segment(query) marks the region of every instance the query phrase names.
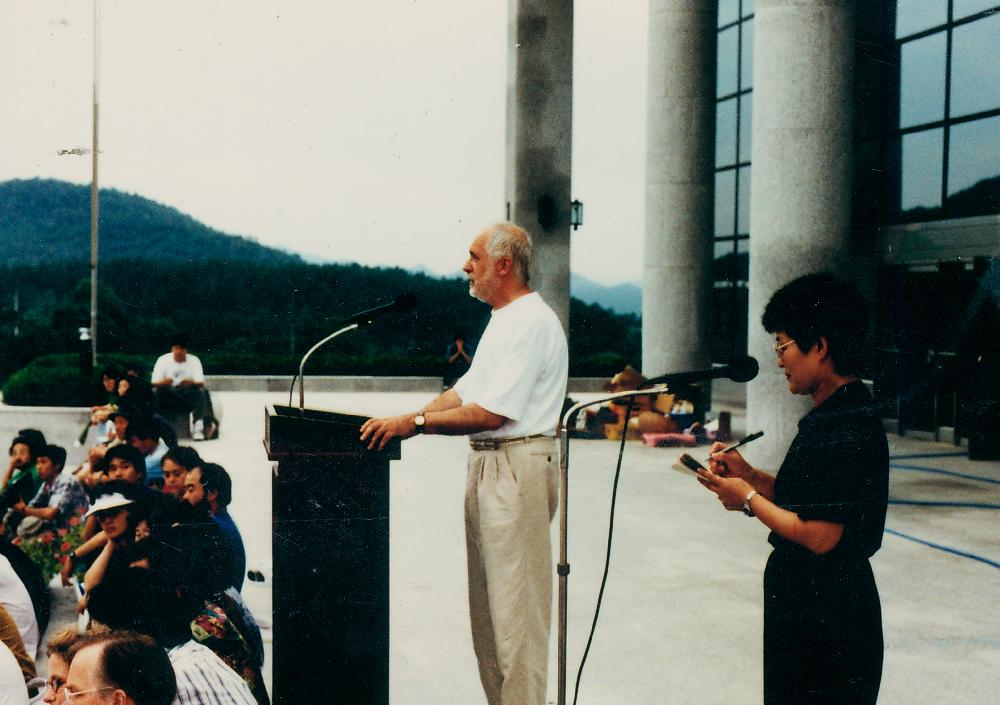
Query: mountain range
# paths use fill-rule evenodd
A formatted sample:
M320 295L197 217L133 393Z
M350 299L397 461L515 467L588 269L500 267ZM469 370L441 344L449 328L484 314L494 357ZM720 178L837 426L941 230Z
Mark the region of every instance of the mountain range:
M220 232L175 209L144 197L112 189L101 189L100 207L101 259L151 260L182 263L200 261L326 264L293 253L262 245L250 239ZM0 182L0 245L5 253L7 266L34 265L56 262L81 262L90 259L90 190L88 186L48 179L31 179ZM618 313L639 314L641 310L641 288L630 283L606 287L574 273L571 278L572 295L584 302L596 304ZM413 272L432 275L418 267Z
M100 198L101 260L138 259L179 262L206 261L303 262L298 255L261 245L249 239L226 234L208 227L178 210L143 197L111 189L101 189ZM43 264L51 262L89 261L90 248L90 187L56 180L32 179L0 182L0 242L8 266Z

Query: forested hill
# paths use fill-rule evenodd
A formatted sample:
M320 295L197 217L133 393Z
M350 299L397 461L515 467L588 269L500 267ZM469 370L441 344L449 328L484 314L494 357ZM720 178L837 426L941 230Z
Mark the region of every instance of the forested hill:
M102 188L100 206L101 259L139 259L174 262L204 261L290 263L302 262L298 256L214 230L175 209L136 195ZM88 261L90 249L90 187L55 180L34 179L0 182L0 243L8 266L51 262Z
M177 329L192 334L192 351L201 356L209 373L288 374L295 370L302 354L351 314L387 302L405 291L417 295L420 305L413 311L380 319L374 326L339 339L310 362L310 372L332 374L438 374L445 350L457 332L475 344L489 317L489 308L469 297L463 277L444 279L398 269L350 264L309 264L298 257L212 230L178 211L137 196L109 191L102 193L98 318L99 348L102 353L124 355L148 363L167 348L168 336ZM79 350L78 331L89 324L89 188L56 181L35 180L0 183L0 241L8 256L0 268L4 283L0 296L0 380L43 355L73 353ZM573 299L570 312L571 369L575 375L611 376L627 363L638 364L640 324L636 315L622 315Z

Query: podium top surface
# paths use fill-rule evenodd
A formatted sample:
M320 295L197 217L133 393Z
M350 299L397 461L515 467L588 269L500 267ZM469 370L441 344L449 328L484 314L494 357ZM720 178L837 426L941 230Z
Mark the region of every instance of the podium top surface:
M371 451L359 439L361 425L370 417L362 415L336 411L293 407L281 405L269 405L265 411L265 434L264 443L269 459L276 460L298 457L336 457L379 458L393 460L401 458L400 439L393 439L382 451Z
M295 418L334 424L352 424L359 427L371 417L339 411L306 408L302 409L293 406L279 405L270 405L267 410L277 416Z

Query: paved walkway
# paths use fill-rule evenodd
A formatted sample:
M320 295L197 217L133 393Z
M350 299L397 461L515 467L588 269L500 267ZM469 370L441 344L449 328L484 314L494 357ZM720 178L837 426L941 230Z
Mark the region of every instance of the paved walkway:
M769 549L763 525L726 511L693 480L668 469L680 451L628 444L620 483L610 575L597 631L580 687L579 704L647 703L752 704L761 702L761 576ZM969 461L952 446L890 436L893 464L890 507L883 547L873 561L883 603L886 655L881 702L920 705L996 703L1000 687L1000 463ZM403 459L393 464L391 504L391 700L394 705L482 703L467 618L462 506L466 444L461 438L419 437L403 444ZM570 459L569 699L591 621L603 566L617 444L606 441L572 441ZM270 468L261 443L265 403L287 403L287 394L219 393L224 415L222 439L197 445L204 457L227 466L234 478L233 513L247 544L249 567L261 570L270 580ZM309 406L369 414L401 413L421 406L430 394L318 394L307 397ZM247 583L244 592L254 612L265 622L270 616L270 584ZM549 700L555 702L555 641L553 636Z

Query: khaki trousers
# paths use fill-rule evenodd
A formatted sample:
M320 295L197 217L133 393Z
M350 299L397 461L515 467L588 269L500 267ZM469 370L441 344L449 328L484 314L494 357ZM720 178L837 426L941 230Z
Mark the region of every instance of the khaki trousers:
M489 705L541 705L545 703L552 593L553 567L549 526L558 505L557 443L551 438L536 438L507 444L496 450L473 450L469 456L465 511L470 613L473 642L483 686Z

